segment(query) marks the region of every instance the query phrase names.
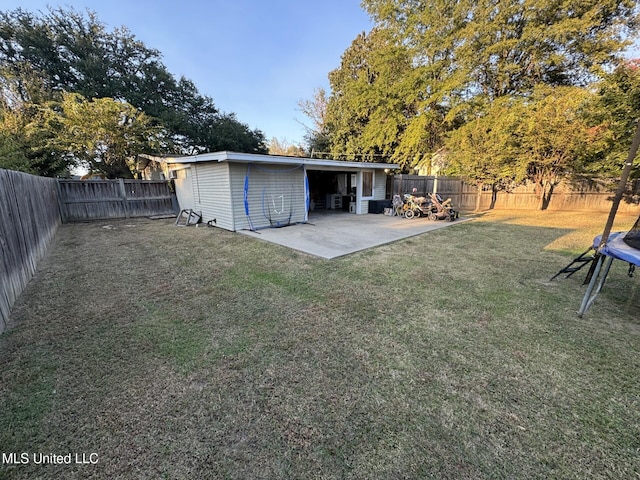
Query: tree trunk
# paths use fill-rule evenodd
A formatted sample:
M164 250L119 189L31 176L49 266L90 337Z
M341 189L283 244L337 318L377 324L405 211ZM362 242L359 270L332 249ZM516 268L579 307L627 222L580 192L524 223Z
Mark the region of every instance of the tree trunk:
M539 184L540 191L538 201L537 210L544 210L545 204L546 189L547 183L546 181L541 181Z
M495 184L492 185L491 198L491 203L489 209L494 209L497 201L498 191L497 185Z
M481 204L483 189L483 184L479 183L477 187L477 192L476 201L475 212L479 212L481 208Z
M554 183L550 181L543 181L541 185L541 191L539 199L538 210L546 210L549 206L551 198L554 188Z

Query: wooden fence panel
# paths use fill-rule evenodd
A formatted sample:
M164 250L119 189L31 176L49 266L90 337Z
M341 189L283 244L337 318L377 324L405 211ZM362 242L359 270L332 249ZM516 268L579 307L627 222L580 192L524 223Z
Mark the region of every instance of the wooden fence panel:
M11 307L23 290L35 271L38 261L43 257L61 222L58 203L55 179L39 177L19 172L0 169L0 333L7 327Z
M76 221L81 221L110 218L125 218L125 211L119 188L118 180L99 181L58 180L63 222Z
M134 217L176 213L172 203L172 195L167 181L155 181L123 180L127 201L127 206L130 217Z
M412 192L415 187L416 193L421 196L433 191L434 181L434 176L425 176L401 174L399 175L394 175L393 182L392 194L397 194L401 195Z
M463 210L474 210L478 205L478 194L477 187L465 183L457 178L410 175L395 175L390 183L392 194L400 194L411 193L415 187L419 196L436 191L443 197L452 199L452 204L457 208ZM613 196L611 185L616 186L615 181L601 184L591 181L586 181L581 184L561 184L555 190L547 207L548 210L589 211L606 212L610 210ZM509 191L500 191L495 193L495 203L492 191L485 191L480 194L479 210L486 210L492 207L496 209L531 210L539 207L539 199L534 185L521 185ZM635 180L630 182L628 189L629 193L619 207L619 212L636 212L640 203L640 180Z
M120 180L83 181L73 180L59 180L60 206L64 222L84 221L105 219L139 217L143 216L176 214L174 200L168 184L164 181Z

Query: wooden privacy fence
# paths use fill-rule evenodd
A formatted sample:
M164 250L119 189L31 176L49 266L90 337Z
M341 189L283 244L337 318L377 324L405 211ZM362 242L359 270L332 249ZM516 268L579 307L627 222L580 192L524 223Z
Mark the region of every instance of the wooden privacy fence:
M168 183L164 181L120 180L109 180L86 181L78 180L58 180L58 188L60 209L63 222L85 221L103 219L139 217L157 215L169 215L176 214L177 205Z
M0 333L7 327L11 307L26 286L35 271L38 261L43 257L61 222L58 206L56 189L57 183L56 179L39 177L19 172L0 169Z
M396 175L392 177L390 186L392 195L397 194L402 195L406 193L411 193L415 190L418 195L423 196L428 193L437 192L443 197L452 199L452 203L456 208L466 210L472 210L476 208L477 192L477 187L467 184L459 178L411 175Z
M395 175L390 182L387 189L392 195L410 193L415 189L420 196L435 191L445 198L451 198L455 207L464 210L474 210L478 205L481 210L494 209L512 209L517 210L536 209L539 205L539 199L534 184L522 185L507 191L481 191L479 205L478 202L478 187L467 184L459 178L410 175ZM562 183L555 188L546 210L589 211L608 212L611 208L613 193L606 185L593 182L584 182L580 184ZM634 180L629 187L629 193L619 207L619 212L636 212L640 203L640 180Z

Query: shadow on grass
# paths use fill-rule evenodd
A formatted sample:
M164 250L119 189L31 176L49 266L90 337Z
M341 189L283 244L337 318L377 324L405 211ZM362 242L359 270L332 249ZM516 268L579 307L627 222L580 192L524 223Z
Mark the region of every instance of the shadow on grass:
M97 465L1 465L0 475L9 478L188 478L564 478L609 477L632 478L640 472L635 431L628 426L640 424L637 283L621 282L616 273L587 317L578 320L575 314L583 291L578 279L549 283L547 279L567 262L568 255L545 248L571 230L561 226L530 226L484 218L329 261L218 229L175 228L168 222L135 221L135 227L103 229L100 224L62 226L54 248L14 310L17 327L0 338L0 451L99 453Z

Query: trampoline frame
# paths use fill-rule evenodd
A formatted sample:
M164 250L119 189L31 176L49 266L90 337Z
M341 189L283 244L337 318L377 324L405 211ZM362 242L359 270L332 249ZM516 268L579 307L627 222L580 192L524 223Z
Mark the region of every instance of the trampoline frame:
M586 291L583 298L578 315L580 318L588 310L596 299L602 288L608 276L613 260L621 260L626 262L633 266L640 266L640 250L638 250L638 258L628 255L630 249L636 250L622 241L626 232L616 232L609 235L607 244L600 246L602 236L595 237L594 241L593 248L599 250L598 253L595 267ZM626 252L622 255L620 254L622 249ZM632 267L629 271L632 272Z

